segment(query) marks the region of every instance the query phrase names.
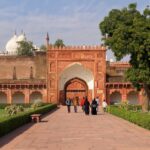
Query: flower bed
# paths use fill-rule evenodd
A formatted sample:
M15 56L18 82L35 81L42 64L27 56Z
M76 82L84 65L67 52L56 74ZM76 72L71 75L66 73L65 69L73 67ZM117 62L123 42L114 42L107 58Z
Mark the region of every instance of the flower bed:
M44 114L48 112L49 112L57 107L57 105L55 104L48 104L41 107L38 107L38 108L34 110L34 109L29 110L29 111L17 114L18 115L3 117L0 121L0 136L2 136L21 126L31 121L30 115L35 113Z

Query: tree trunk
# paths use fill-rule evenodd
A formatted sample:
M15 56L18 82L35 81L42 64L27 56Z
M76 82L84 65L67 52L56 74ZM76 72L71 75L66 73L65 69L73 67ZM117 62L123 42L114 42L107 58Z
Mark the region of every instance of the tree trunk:
M150 95L150 91L147 84L143 84L143 90L142 94L143 98L142 103L142 111L144 112L148 112L149 108Z

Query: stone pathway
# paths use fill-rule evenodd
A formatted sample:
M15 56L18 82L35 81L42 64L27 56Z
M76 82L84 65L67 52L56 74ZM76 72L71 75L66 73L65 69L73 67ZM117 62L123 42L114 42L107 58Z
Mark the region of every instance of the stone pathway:
M31 123L24 126L7 135L0 139L0 149L3 150L150 150L150 131L144 129L137 126L126 121L111 115L107 114L102 115L101 113L96 116L85 116L81 110L77 113L72 112L68 114L65 107L61 106L58 110L42 119L42 123L33 124Z

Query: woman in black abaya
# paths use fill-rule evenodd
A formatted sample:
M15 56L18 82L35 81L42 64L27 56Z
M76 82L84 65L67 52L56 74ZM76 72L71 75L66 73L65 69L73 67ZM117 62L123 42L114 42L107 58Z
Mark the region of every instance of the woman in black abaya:
M84 104L85 114L88 115L89 115L89 108L90 104L86 96Z

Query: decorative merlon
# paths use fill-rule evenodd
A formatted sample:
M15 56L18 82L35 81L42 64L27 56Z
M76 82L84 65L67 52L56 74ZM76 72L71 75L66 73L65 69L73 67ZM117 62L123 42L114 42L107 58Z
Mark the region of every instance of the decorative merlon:
M60 47L62 46L58 47L50 45L48 46L48 50L106 50L106 47L104 46L97 46L99 45L95 46L86 46L88 45L84 46L86 45L78 46L68 46Z

